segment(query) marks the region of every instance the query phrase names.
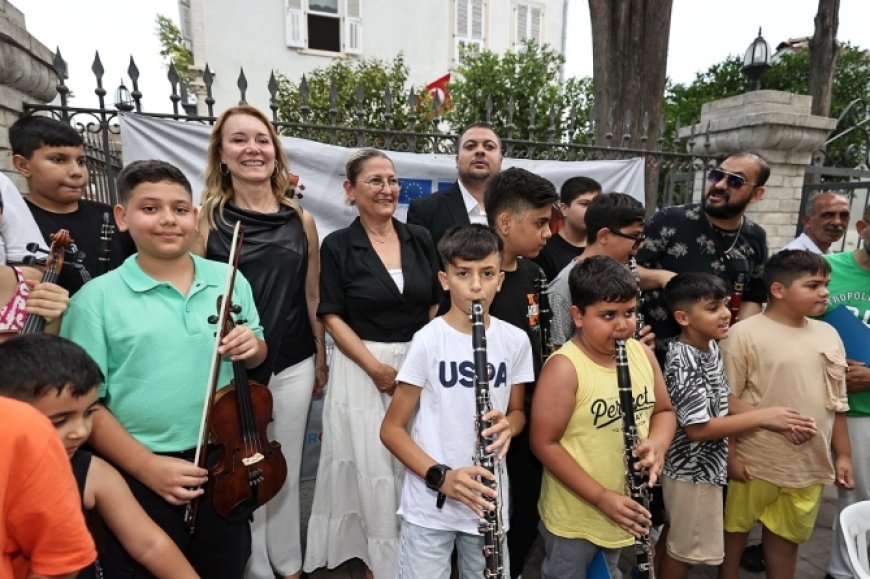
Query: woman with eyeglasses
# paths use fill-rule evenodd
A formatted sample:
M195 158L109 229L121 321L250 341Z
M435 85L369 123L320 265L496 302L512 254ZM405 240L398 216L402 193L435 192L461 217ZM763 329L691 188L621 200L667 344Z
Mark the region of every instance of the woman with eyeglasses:
M402 467L382 445L378 432L396 386L396 375L412 337L434 314L439 295L436 276L440 263L427 229L402 223L393 217L399 199L400 187L392 161L382 152L375 149L360 149L347 160L344 187L347 202L357 208L360 215L346 228L333 232L324 239L321 248L321 297L318 313L337 346L331 362L331 379L323 409L323 438L311 518L309 522L305 568L306 573L323 566L334 567L354 557L366 564L368 577L390 579L394 578L399 526L397 511L401 487Z
M249 377L267 385L273 397L273 422L269 425L268 438L279 442L287 464L287 478L280 492L268 503L254 512L251 527L251 553L246 572L247 579L297 578L301 573L302 561L300 528L299 481L305 430L312 393L319 393L327 379L323 327L316 316L319 293L319 266L318 237L314 217L303 209L288 192L288 163L277 134L265 115L254 107L243 105L228 109L217 121L210 137L200 219L198 252L208 258L227 262L235 223L239 220L245 228L239 268L251 285L268 347L268 356L261 366L250 371Z

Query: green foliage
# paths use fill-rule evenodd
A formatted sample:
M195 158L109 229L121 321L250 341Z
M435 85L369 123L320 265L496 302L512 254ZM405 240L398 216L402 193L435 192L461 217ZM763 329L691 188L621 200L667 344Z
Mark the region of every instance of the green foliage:
M742 62L739 56L731 56L724 61L711 66L706 72L698 73L694 81L688 85L670 84L666 90L664 112L668 133L665 138L672 137L675 123L679 122L683 126L697 122L700 117L701 106L707 102L744 93L749 89L749 82L741 73ZM831 117L838 117L854 99L865 98L870 94L870 60L864 50L846 43L841 46L833 79ZM761 81L762 88L801 94L809 94L809 53L805 49L783 56L764 76ZM834 141L828 151L833 156L842 156L849 145L857 143L861 137L856 133Z
M189 84L192 79L189 68L193 63L193 56L190 50L185 46L181 32L177 25L169 18L157 13L155 22L156 24L156 33L162 48L159 54L169 61L174 63L176 71L182 81Z
M568 130L572 106L576 108L576 116L585 126L592 103L591 79L569 79L563 83L559 79L564 57L548 46L539 47L534 41L528 41L517 51L508 51L501 55L485 50L477 54L466 51L462 53L462 63L448 86L454 106L444 115L456 131L473 122L487 119L487 98L492 98L492 107L489 119L501 136L509 138L559 141L561 135ZM529 115L534 109L534 121ZM513 101L513 115L509 113ZM583 130L582 137L588 136Z
M306 76L309 94L307 104L307 111L303 110L303 96L300 90L301 78L298 84L283 75L278 75L278 116L283 123L303 123L327 126L362 127L379 130L407 131L411 130L424 132L432 129L431 116L423 112L431 110L431 100L425 86L417 95L417 104L413 110L409 109L409 90L406 86L409 71L403 57L401 53L391 62L374 58L361 60L335 59L328 67L316 69ZM385 92L388 87L391 99L391 116L388 123ZM336 91L334 106L330 101L330 89L333 85ZM329 141L322 135L307 133L307 137ZM358 88L362 89L362 103L357 98ZM288 127L286 133L296 133Z

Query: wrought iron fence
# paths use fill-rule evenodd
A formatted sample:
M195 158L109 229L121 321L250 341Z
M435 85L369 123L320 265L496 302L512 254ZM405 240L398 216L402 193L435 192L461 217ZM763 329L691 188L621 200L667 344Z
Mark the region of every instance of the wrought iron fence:
M641 157L645 159L647 196L657 207L691 201L694 187L703 171L716 162L707 152L708 137L694 134L668 142L660 137L651 143L646 133L649 122L638 122L640 148L628 148L630 123L623 123L623 132L615 131L612 118L603 147L583 143L592 132L590 125L568 118L567 129L561 131L553 110L548 111L550 122L544 139L537 138L534 127L535 107L530 107L530 122L521 130L521 123L513 118L513 107L508 106L506 130L501 136L504 156L508 158L572 161L625 159ZM168 69L172 113L143 112L139 87L140 73L132 56L127 71L131 83L130 100L107 105L103 78L105 72L97 52L92 66L99 105L96 109L70 106L66 64L58 50L53 61L60 103L56 105L25 105L25 114L45 114L69 123L83 135L91 178L87 197L111 204L116 200L115 178L122 167L118 112L128 112L188 122L213 124L216 119L212 89L214 76L207 65L203 74L205 115L199 115L187 97L188 90L172 64ZM304 76L299 86L299 122L282 119L279 113L279 84L274 73L268 81L270 118L280 134L348 147L374 146L389 151L454 154L459 136L442 118L442 103L434 100L422 108L413 89L401 101L408 128L394 126L393 121L398 104L388 89L378 96L378 110L382 111L379 126L366 125L368 103L361 88L357 89L355 119L342 118L335 103L336 87L330 87L330 107L325 122L313 122L309 90ZM239 102L245 104L248 82L242 69L238 78ZM492 100L487 99L485 120L492 120Z

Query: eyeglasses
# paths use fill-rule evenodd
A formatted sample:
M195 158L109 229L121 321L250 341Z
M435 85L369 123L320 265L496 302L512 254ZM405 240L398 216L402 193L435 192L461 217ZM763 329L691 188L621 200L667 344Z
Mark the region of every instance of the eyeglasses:
M400 184L397 178L392 178L385 180L377 177L362 182L367 184L373 193L377 193L383 190L387 187L394 191L400 191Z
M738 189L744 186L745 184L756 185L756 182L749 182L744 176L737 174L725 171L719 168L710 170L707 179L710 184L715 184L726 178L726 187L733 189Z
M644 243L646 238L644 234L642 234L635 236L628 234L611 227L607 229L614 235L622 238L631 240L634 242L633 249L637 249Z

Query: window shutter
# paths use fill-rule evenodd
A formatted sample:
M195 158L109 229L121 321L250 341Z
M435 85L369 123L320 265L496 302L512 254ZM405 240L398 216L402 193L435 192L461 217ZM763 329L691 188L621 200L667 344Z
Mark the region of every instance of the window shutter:
M522 44L527 37L528 23L528 17L529 9L528 5L519 4L515 8L515 37L514 46L515 48Z
M543 18L542 9L538 7L530 7L530 18L528 38L533 39L539 46L542 41L542 28Z
M345 0L345 52L352 54L362 54L362 24L361 19L362 13L361 6L362 0Z
M470 38L474 40L483 40L483 0L471 0L471 23Z
M292 47L305 47L305 19L302 4L302 0L284 0L285 10L285 41L287 46Z
M534 40L539 46L542 41L543 11L542 7L528 4L517 4L515 8L515 24L514 47L519 47L525 40Z
M482 51L484 43L484 0L455 0L456 14L455 49L455 63L462 63L461 47L468 47L475 55Z

